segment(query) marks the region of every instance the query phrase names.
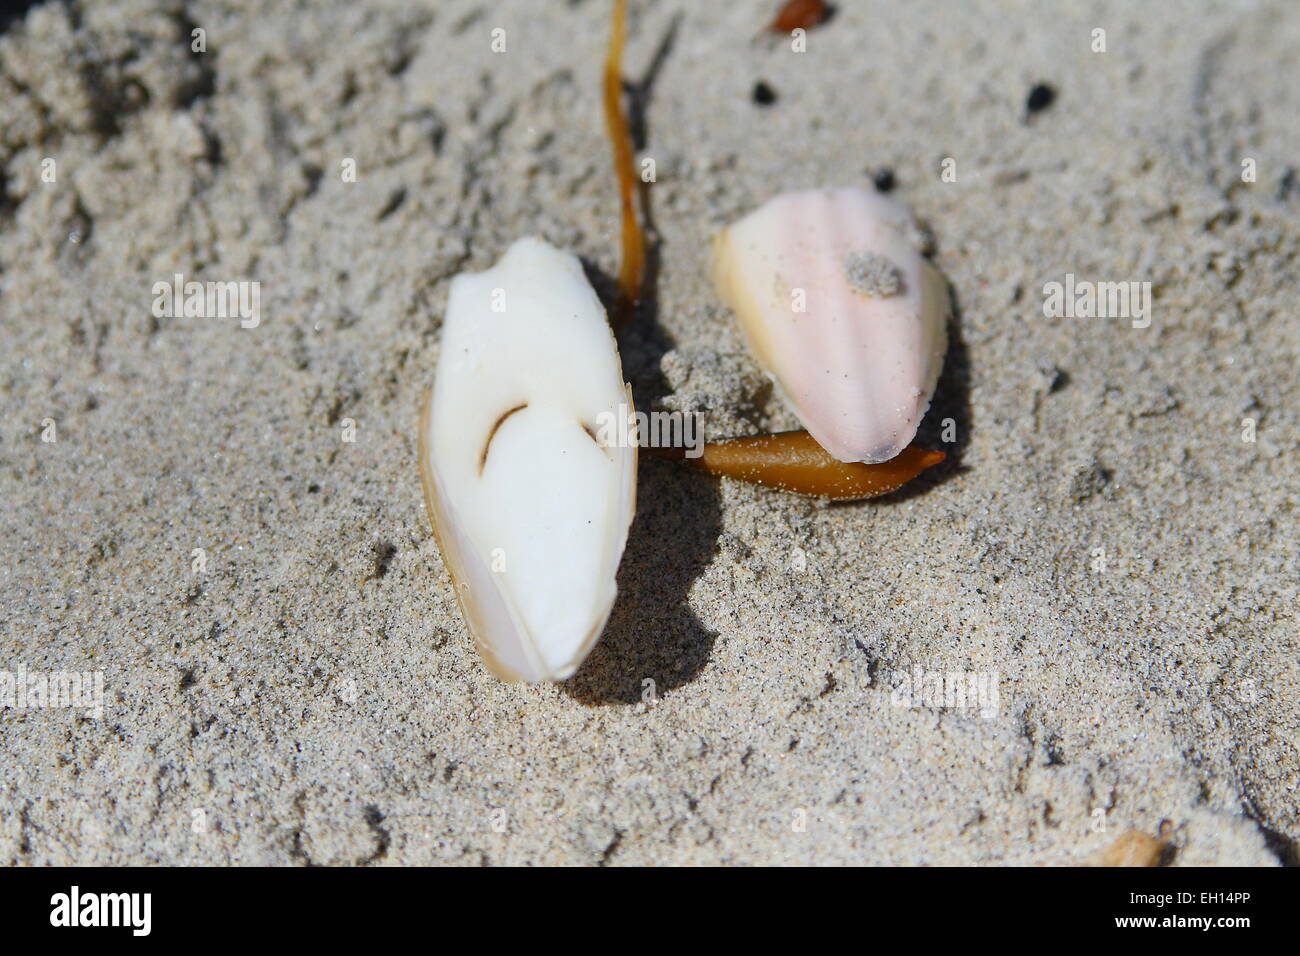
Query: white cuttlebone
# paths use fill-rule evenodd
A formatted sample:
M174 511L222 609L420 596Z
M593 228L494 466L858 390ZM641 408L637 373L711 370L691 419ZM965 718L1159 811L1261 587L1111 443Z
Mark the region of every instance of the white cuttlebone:
M931 400L945 355L950 295L941 274L916 251L916 224L907 209L872 190L847 188L789 192L772 199L719 234L714 250L714 277L720 293L735 312L756 357L777 382L806 429L831 454L841 461L883 462L896 456L911 442ZM872 270L855 276L849 264L865 261L872 266L887 265L893 272L883 284Z
M516 241L492 269L456 276L451 285L434 387L426 401L420 428L420 462L428 512L465 620L489 669L504 680L557 680L572 675L600 636L616 596L615 578L634 511L637 448L632 426L632 401L606 315L577 258L533 237Z

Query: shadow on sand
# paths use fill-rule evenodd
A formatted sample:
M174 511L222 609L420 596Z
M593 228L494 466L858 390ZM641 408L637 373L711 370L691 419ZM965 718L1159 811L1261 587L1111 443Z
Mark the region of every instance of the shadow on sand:
M713 558L721 530L721 496L715 481L670 462L654 460L642 455L638 475L637 508L618 576L619 593L603 636L577 673L560 686L576 700L591 705L640 703L652 680L656 697L695 679L708 660L717 634L704 627L689 607L689 590ZM647 411L669 391L658 371L660 358L677 344L660 323L657 288L662 242L657 229L647 184L641 183L640 201L647 244L644 292L634 317L620 336L623 353L636 356L637 368L625 367L625 374L635 383L634 398L638 410ZM626 85L630 129L636 150L645 147L646 115L656 75L671 52L681 15L671 22L643 78ZM609 309L616 299L617 282L591 263L583 261L590 281Z

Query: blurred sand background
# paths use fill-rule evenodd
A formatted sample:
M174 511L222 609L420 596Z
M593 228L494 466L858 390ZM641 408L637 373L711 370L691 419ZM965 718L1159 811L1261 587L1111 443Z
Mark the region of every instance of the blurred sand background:
M571 682L533 687L498 684L477 661L424 515L414 448L419 401L433 374L449 277L491 265L513 239L534 232L585 257L599 285L618 269L616 194L598 96L610 8L606 2L105 2L37 5L0 33L0 668L103 670L106 712L98 721L71 709L0 709L0 862L289 864L1080 863L1129 828L1168 834L1172 864L1294 864L1300 831L1295 460L1300 232L1300 7L1290 2L845 1L797 54L787 41L755 42L774 0L713 4L633 1L625 68L657 181L648 189L659 245L652 302L621 348L640 406L698 411L715 438L796 425L751 360L707 278L707 245L717 229L783 188L867 184L883 168L928 228L959 307L948 364L921 440L951 457L904 492L873 503L826 506L642 460L639 505L605 638ZM1043 317L1043 285L1069 273L1096 281L1151 281L1153 323ZM261 322L152 316L152 286L179 271L189 279L261 282ZM902 701L894 688L915 670L998 676L998 712ZM1040 82L1056 99L1030 116L1025 101ZM207 53L190 53L192 29L206 30ZM57 182L42 182L42 159L56 159Z

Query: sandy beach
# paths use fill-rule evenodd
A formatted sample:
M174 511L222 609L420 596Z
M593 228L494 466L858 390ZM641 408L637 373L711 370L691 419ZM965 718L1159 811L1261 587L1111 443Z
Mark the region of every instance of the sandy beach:
M698 413L710 438L799 426L753 358L709 277L709 247L718 230L784 189L881 184L917 214L956 304L944 374L917 441L949 457L897 494L832 505L710 476L645 456L615 607L601 642L570 681L505 685L482 667L423 509L416 423L435 370L450 278L492 266L515 238L535 234L580 256L604 296L618 271L619 208L599 96L610 4L593 0L249 3L105 0L35 5L0 34L0 672L100 674L100 705L0 701L0 864L464 865L831 864L1079 865L1132 829L1165 839L1165 864L1273 866L1300 862L1300 653L1296 448L1300 278L1300 7L1285 0L1174 0L1170 3L847 0L794 51L789 36L759 36L779 4L631 1L625 66L640 161L652 158L650 299L618 343L639 408ZM185 280L258 284L255 317L157 315L155 285ZM1045 315L1053 283L1135 283L1150 294L1142 316Z

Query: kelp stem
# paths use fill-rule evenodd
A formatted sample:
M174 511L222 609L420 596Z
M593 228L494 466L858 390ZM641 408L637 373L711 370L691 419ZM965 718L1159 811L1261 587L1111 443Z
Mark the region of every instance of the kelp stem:
M823 449L806 430L799 430L705 443L699 458L686 458L683 449L644 449L653 456L688 461L708 473L762 485L788 492L840 500L855 500L876 497L893 492L928 468L941 463L946 457L943 452L910 446L892 460L873 464L839 461Z
M615 0L613 22L604 73L604 111L613 153L614 166L619 188L622 228L622 258L619 276L619 292L615 318L616 329L630 318L641 296L645 259L644 239L636 214L634 199L636 188L633 146L628 121L622 107L621 59L626 37L626 0Z

